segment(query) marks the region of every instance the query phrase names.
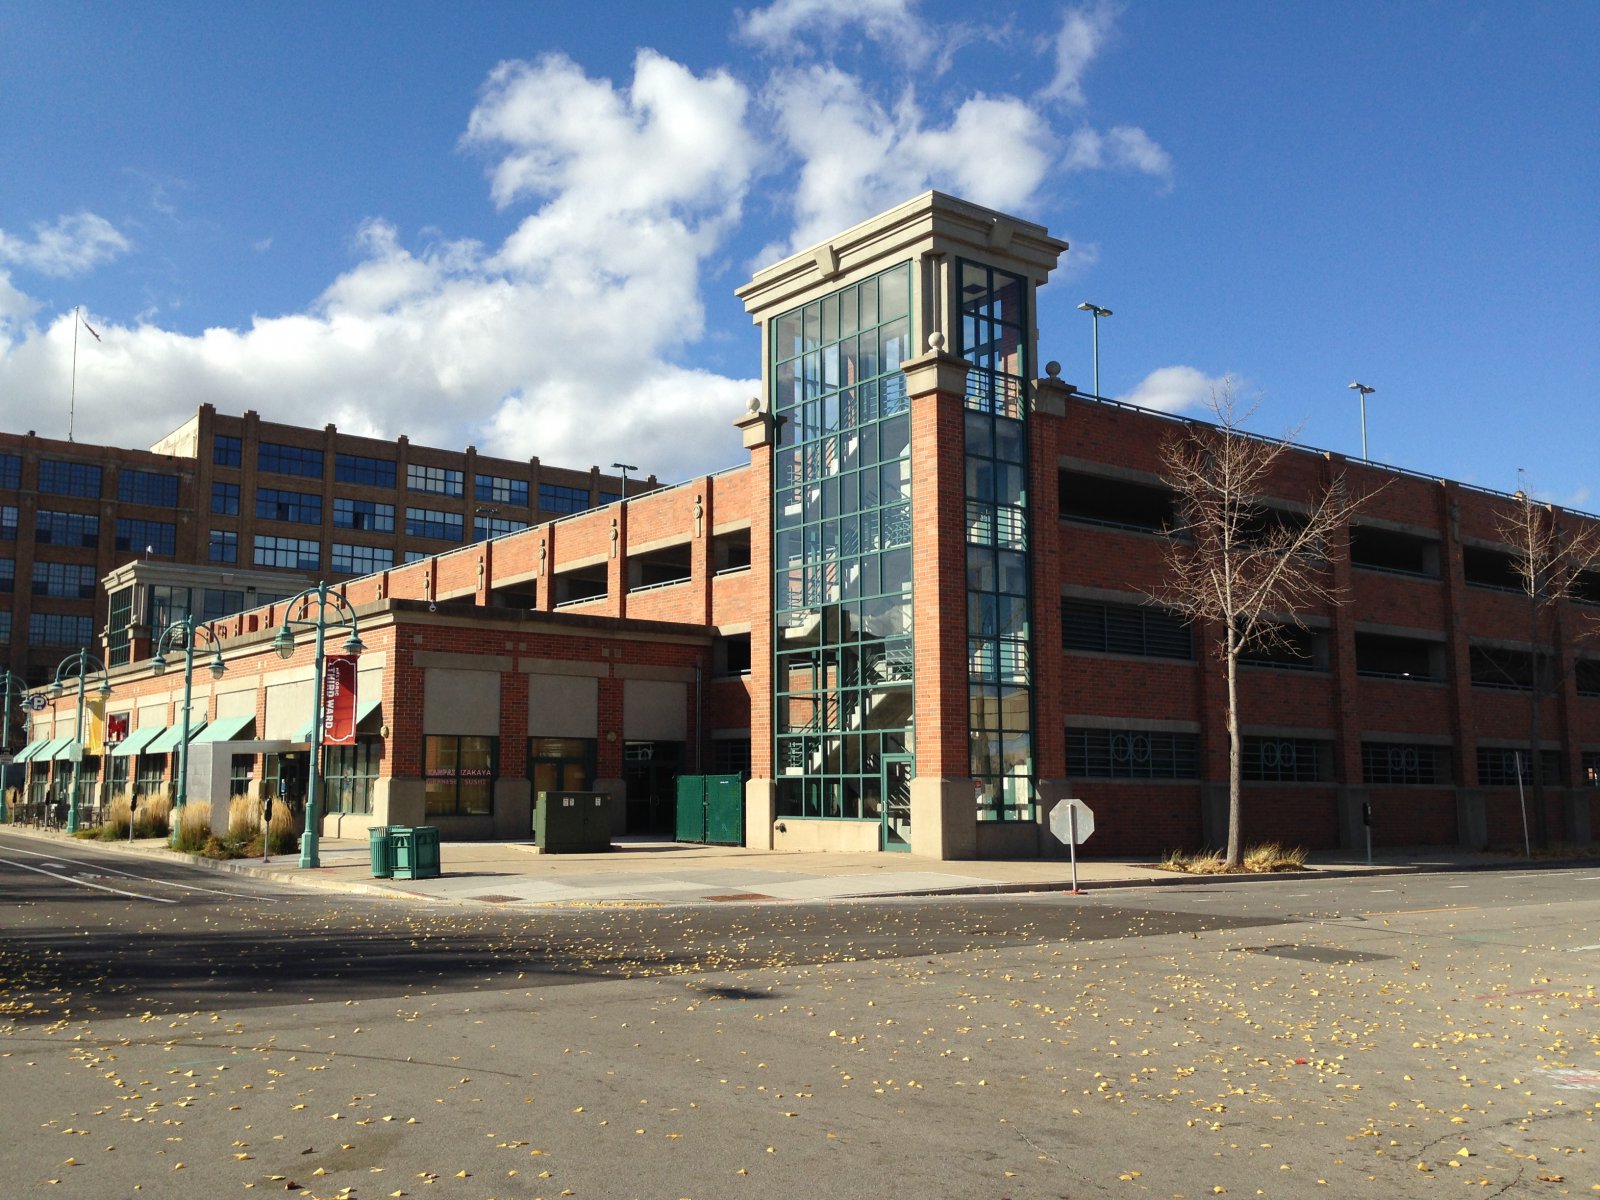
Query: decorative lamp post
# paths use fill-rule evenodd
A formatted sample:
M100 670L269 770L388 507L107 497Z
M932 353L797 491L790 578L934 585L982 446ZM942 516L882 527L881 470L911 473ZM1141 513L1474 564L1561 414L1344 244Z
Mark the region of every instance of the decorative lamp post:
M75 744L67 828L69 834L77 832L79 825L80 777L83 748L83 724L87 678L91 671L98 672L101 682L95 693L103 702L112 694L107 667L96 657L83 649L59 663L51 688L53 696L59 700L65 693L67 680L76 678L76 719L74 740Z
M151 664L156 675L163 674L169 665L164 653L171 649L182 649L184 656L184 690L178 749L178 780L169 838L171 845L178 845L180 830L180 821L187 798L187 777L195 645L200 636L214 648L214 656L209 668L213 679L220 679L227 669L222 658L220 642L211 626L197 624L193 613L188 613L182 618L169 624L156 639Z
M314 630L315 640L314 678L314 711L310 743L310 761L305 818L299 866L303 868L319 868L319 779L321 767L320 749L324 732L326 695L325 682L325 641L327 630L349 629L349 637L342 647L345 654L357 657L365 648L358 638L358 621L353 606L340 594L321 581L316 587L303 591L285 602L285 616L273 641L274 650L286 661L295 654L295 629Z
M3 723L0 723L0 753L4 753L9 749L12 724L12 707L14 694L20 701L26 691L26 685L23 679L6 670L0 670L0 683L4 689L3 712ZM0 823L7 819L4 788L0 786Z
M1347 387L1358 392L1360 396L1361 430L1362 434L1362 460L1368 460L1367 431L1365 401L1367 396L1373 393L1375 389L1360 382L1351 382Z
M637 471L638 467L633 464L629 464L618 462L613 462L612 468L621 472L621 500L626 501L626 495L627 475L629 471Z
M1098 322L1101 317L1109 317L1114 314L1110 309L1085 301L1077 306L1079 310L1091 313L1093 321L1093 361L1094 391L1096 398L1100 397L1099 360Z

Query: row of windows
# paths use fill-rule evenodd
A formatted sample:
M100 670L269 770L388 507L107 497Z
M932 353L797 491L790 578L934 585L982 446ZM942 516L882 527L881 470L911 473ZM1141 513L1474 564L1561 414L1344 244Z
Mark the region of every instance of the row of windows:
M89 647L94 639L94 619L90 616L35 612L30 614L29 620L28 643L33 646L64 647Z
M1065 650L1110 653L1191 661L1195 658L1191 625L1177 613L1162 608L1064 599L1061 603L1062 637Z
M21 484L22 459L20 455L8 454L0 454L0 488L13 489L20 488Z
M333 543L331 550L330 568L335 571L359 575L369 574L392 566L394 562L394 551L389 548L350 544Z
M585 489L553 484L541 484L539 488L539 507L546 511L572 513L586 510L589 506L589 492Z
M103 468L96 464L47 460L40 461L38 489L41 493L95 499L101 498L103 486ZM125 467L118 475L118 499L123 502L175 508L179 499L179 479L176 475ZM0 487L20 488L21 457L3 454L0 458Z
M98 582L94 565L55 562L36 562L33 570L32 595L74 599L94 599ZM12 590L8 585L0 590Z
M257 490L255 509L257 518L303 524L320 525L322 518L322 499L320 495L267 488Z

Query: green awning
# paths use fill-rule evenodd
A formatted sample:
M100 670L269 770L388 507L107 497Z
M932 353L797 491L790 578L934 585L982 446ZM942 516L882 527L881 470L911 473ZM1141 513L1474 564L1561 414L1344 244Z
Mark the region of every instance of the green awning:
M181 725L174 725L166 729L143 749L140 753L170 753L177 750L183 733ZM189 731L191 743L195 734L205 728L207 722L203 721L191 722Z
M162 733L166 727L162 726L140 727L131 733L111 751L112 756L121 757L133 756L145 751L149 743Z
M14 757L12 763L24 763L32 760L49 743L50 739L42 739L27 743Z
M220 718L208 724L200 734L191 738L191 744L210 742L222 742L236 740L253 725L254 715Z
M37 762L52 761L63 757L66 750L73 745L76 739L69 736L52 740L45 748L38 752L33 761Z

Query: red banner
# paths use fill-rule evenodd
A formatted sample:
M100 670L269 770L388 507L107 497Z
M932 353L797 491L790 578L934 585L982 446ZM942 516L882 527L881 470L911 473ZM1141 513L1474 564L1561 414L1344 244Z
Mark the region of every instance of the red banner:
M357 702L357 661L355 656L338 655L326 657L322 689L322 719L321 742L325 746L354 745Z

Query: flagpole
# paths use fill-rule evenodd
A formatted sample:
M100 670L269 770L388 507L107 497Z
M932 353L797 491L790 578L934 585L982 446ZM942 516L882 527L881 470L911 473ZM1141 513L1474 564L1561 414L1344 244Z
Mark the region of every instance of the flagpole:
M80 307L75 305L74 312L73 327L74 331L72 365L71 386L69 401L69 430L68 441L72 443L75 424L75 389L78 334L78 326L80 318Z

